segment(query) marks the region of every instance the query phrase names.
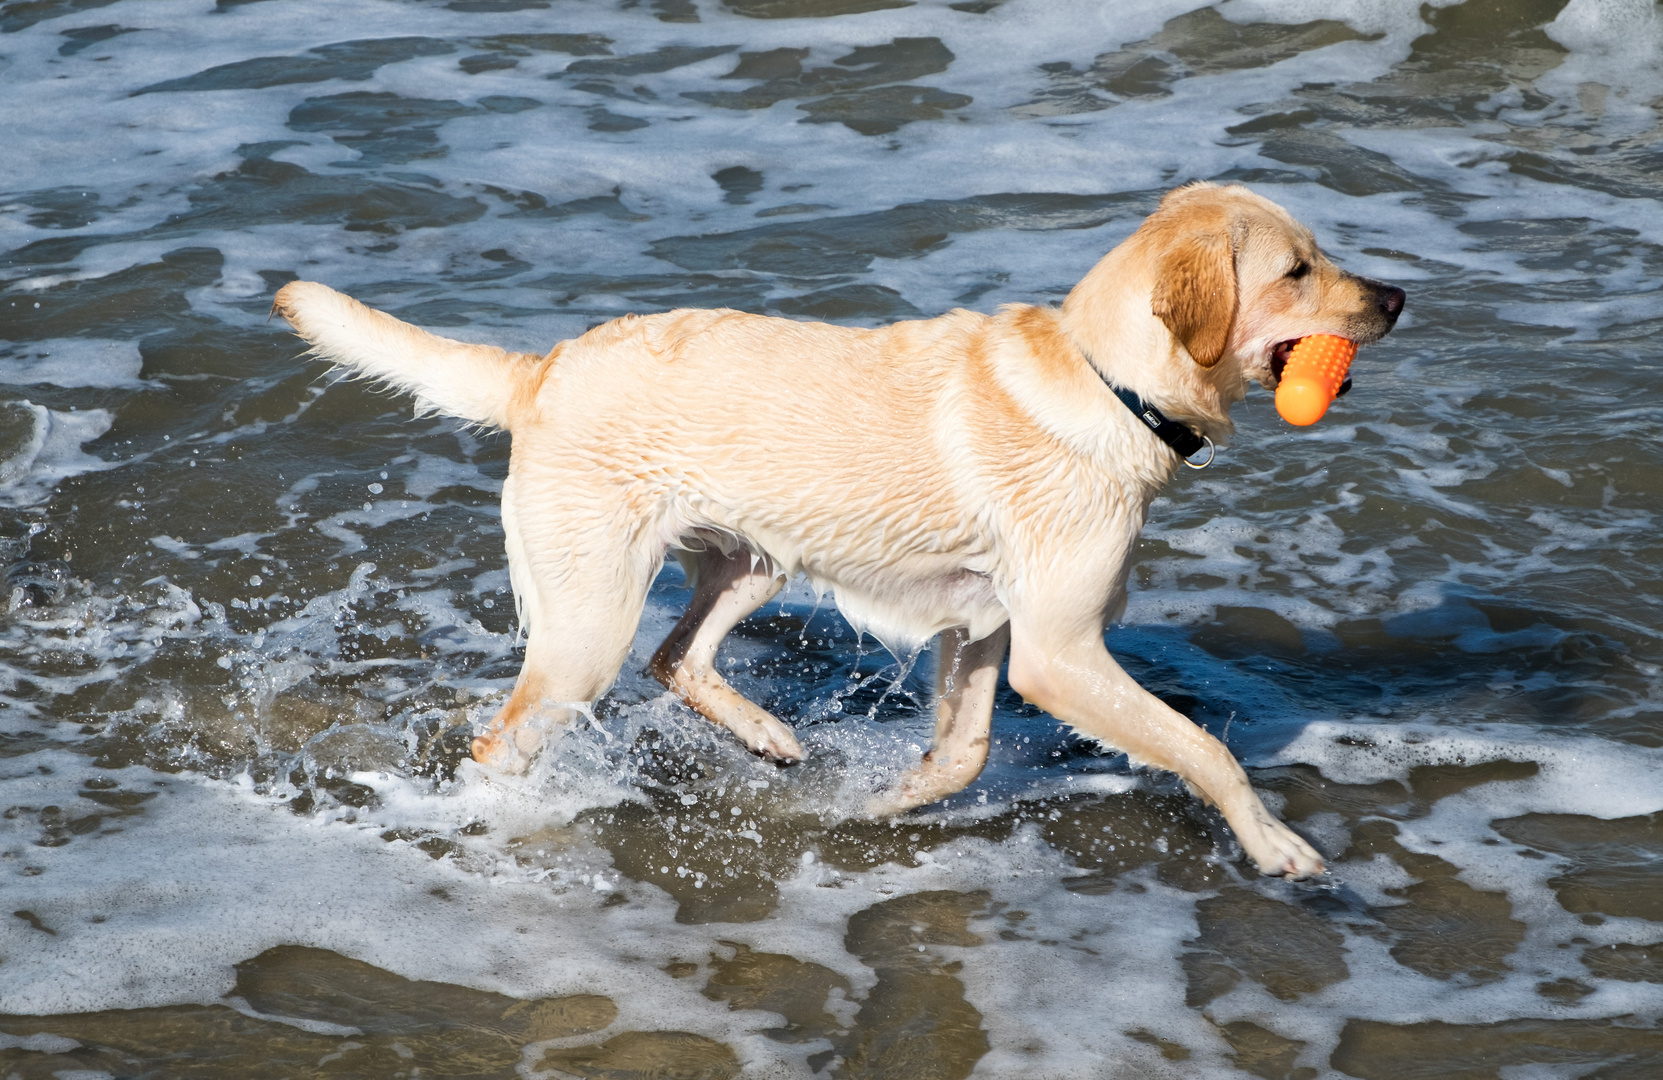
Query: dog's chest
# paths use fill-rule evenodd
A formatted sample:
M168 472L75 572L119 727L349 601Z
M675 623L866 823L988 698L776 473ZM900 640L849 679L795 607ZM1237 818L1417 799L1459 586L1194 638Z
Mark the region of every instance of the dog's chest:
M912 654L943 630L953 627L967 627L972 640L982 638L1008 621L1009 613L998 598L992 579L986 574L962 569L934 576L901 579L851 580L829 583L840 611L856 630L875 637L899 658Z

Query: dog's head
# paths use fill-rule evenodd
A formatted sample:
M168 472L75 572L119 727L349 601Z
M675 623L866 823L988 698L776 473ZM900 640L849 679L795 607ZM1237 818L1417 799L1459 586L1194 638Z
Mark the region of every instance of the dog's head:
M1277 205L1241 187L1194 185L1172 191L1139 232L1149 231L1160 249L1150 307L1198 365L1209 368L1228 356L1238 362L1243 376L1275 390L1291 343L1310 334L1331 334L1362 344L1378 340L1393 327L1406 299L1403 290L1340 270L1321 252L1311 232Z
M1242 397L1250 380L1274 391L1293 341L1312 334L1331 334L1362 344L1380 339L1393 327L1406 299L1403 290L1340 270L1321 252L1311 232L1278 205L1241 187L1198 183L1171 191L1138 231L1089 274L1063 308L1089 334L1110 331L1086 311L1118 308L1122 317L1136 313L1106 301L1109 291L1130 290L1169 334L1184 370L1164 372L1168 382L1216 391L1221 407Z

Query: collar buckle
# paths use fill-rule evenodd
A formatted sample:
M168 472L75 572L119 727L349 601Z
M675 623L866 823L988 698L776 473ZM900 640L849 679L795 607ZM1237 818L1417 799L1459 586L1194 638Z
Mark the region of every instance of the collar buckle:
M1204 444L1204 448L1208 451L1207 456L1204 460L1198 463L1187 457L1183 458L1183 463L1190 468L1197 470L1205 469L1212 463L1216 456L1216 448L1210 437L1202 434L1201 438Z

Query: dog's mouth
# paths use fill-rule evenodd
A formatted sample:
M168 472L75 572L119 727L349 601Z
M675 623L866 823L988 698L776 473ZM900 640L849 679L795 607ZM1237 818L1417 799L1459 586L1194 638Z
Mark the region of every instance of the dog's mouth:
M1278 343L1271 349L1270 366L1273 378L1276 384L1279 385L1293 347L1298 339L1290 339Z
M1280 384L1284 370L1293 348L1300 339L1289 339L1277 343L1271 348L1270 367L1274 383L1272 390ZM1352 380L1349 374L1336 392L1336 397L1344 396L1352 387Z

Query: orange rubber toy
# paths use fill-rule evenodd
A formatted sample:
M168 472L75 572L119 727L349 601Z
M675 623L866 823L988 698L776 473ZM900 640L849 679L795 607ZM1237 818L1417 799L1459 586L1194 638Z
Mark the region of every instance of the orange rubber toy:
M1297 426L1309 426L1321 419L1335 399L1357 350L1357 345L1346 338L1323 334L1316 334L1299 339L1292 347L1275 395L1276 410L1288 422Z

